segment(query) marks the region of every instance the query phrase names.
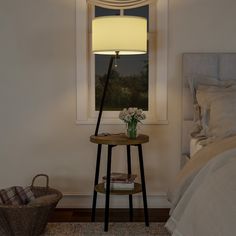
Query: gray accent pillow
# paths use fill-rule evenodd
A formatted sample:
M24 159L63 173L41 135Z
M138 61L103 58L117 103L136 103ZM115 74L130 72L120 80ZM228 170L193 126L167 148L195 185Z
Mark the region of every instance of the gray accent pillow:
M221 81L216 77L213 77L201 75L194 75L190 76L187 76L187 79L191 93L192 94L194 103L197 103L196 94L197 91L199 86L201 85L216 86L224 86L225 82Z

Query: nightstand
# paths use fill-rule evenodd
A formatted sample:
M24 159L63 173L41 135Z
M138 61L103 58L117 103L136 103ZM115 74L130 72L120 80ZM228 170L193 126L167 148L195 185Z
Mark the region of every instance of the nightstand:
M144 168L143 159L142 144L149 142L149 138L147 135L141 134L135 139L130 139L124 134L103 134L96 136L94 135L90 137L90 141L98 145L97 152L96 170L95 174L94 187L93 199L92 212L92 222L95 222L96 211L97 193L104 193L106 198L105 201L105 212L104 227L104 231L108 231L109 217L109 205L110 195L116 194L117 195L129 195L129 207L130 221L134 220L133 219L133 203L132 194L142 192L145 222L145 226L149 226L149 222L147 202L146 190ZM128 174L131 174L131 146L137 147L138 149L139 164L140 168L141 183L135 183L135 186L133 190L110 190L110 180L111 168L112 152L112 148L117 147L117 146L125 145L127 150L127 160ZM101 154L102 145L108 145L107 171L107 186L105 190L103 183L98 183L100 166Z

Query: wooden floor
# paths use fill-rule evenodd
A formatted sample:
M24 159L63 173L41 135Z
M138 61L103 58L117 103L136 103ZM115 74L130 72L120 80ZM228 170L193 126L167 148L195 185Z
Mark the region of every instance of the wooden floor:
M59 209L57 208L52 215L49 220L51 222L91 222L91 209L81 209L63 208ZM166 222L169 216L169 209L167 208L162 208L158 209L149 209L149 221L152 222ZM129 210L127 209L110 209L110 222L129 222ZM134 222L143 222L144 218L143 209L134 209ZM96 222L103 222L104 220L104 209L97 209L96 218Z

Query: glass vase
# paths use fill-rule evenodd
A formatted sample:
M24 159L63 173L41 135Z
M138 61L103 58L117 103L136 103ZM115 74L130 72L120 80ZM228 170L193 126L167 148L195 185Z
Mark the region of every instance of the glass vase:
M126 132L128 137L132 139L133 139L137 138L138 134L137 129L137 121L130 121L132 122L128 122L127 125L127 130Z

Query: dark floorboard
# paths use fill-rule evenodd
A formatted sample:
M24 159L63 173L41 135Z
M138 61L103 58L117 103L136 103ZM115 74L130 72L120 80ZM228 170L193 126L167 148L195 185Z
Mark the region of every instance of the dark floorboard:
M68 208L57 208L53 213L48 221L53 222L90 222L91 220L91 209L82 209L84 208L79 209L75 208L76 209ZM156 209L149 209L149 221L152 222L166 222L169 216L169 209L167 208L160 208ZM110 222L129 222L129 210L127 209L122 209L116 208L118 209L110 209ZM143 209L134 209L134 222L143 222L144 218ZM96 218L96 222L103 222L104 220L104 209L97 209Z

